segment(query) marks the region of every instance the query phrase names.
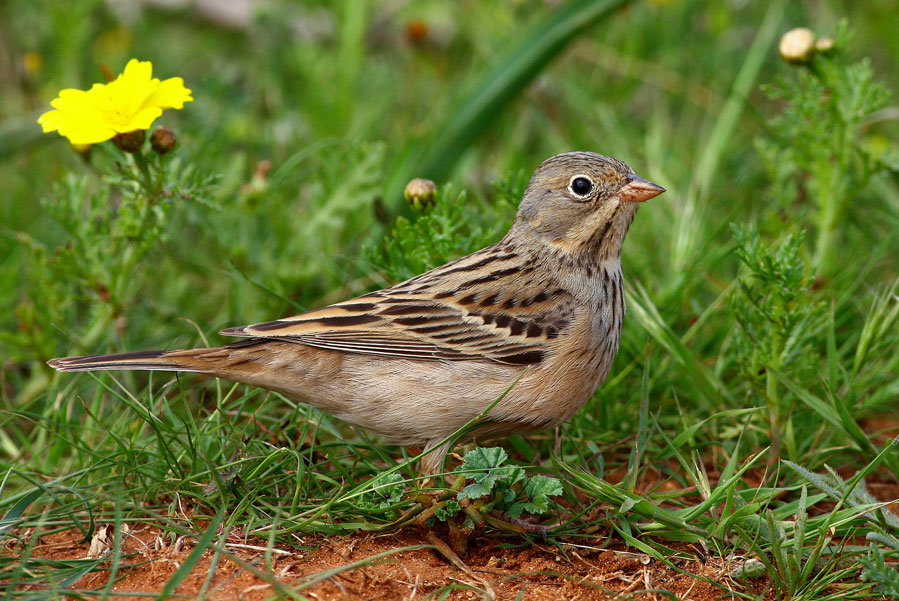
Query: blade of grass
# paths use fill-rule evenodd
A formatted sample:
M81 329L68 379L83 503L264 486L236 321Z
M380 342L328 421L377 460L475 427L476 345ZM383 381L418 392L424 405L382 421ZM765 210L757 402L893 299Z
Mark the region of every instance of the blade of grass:
M397 208L406 205L401 203L403 186L413 177L427 177L438 181L446 177L464 152L496 119L497 114L513 99L582 31L621 6L627 4L629 0L576 0L568 3L515 39L512 45L478 78L469 95L458 103L454 112L445 123L436 125L430 138L414 145L404 154L388 178L384 193L388 205Z
M775 377L804 403L829 423L839 429L852 441L855 448L868 456L877 455L877 450L839 397L827 389L829 403L823 400L797 384L776 369L769 368ZM884 460L894 473L899 474L899 460L892 456L886 456Z
M786 2L779 0L771 4L736 76L730 93L706 141L699 146L704 150L698 160L681 215L672 261L675 269L682 269L692 260L694 233L702 219L703 206L700 201L707 197L721 160L724 155L745 106L747 97L756 79L779 28Z
M225 514L223 506L216 515L209 523L206 530L198 540L190 554L185 558L183 562L168 580L157 598L161 601L172 597L176 588L178 587L197 565L210 546L210 544L215 536L219 526L223 521Z
M699 430L707 424L721 418L736 419L741 416L754 413L758 409L754 408L744 408L740 409L730 409L718 412L706 418L689 425L672 439L668 447L670 449L679 448L693 439Z
M634 286L626 285L625 290L628 306L641 326L671 354L676 362L682 365L698 393L700 399L711 407L732 406L737 404L729 390L720 379L711 372L674 332L664 319L644 288L639 283Z
M36 488L22 496L6 513L0 520L0 535L4 534L12 528L18 523L26 508L42 496L46 491L40 488ZM7 479L9 474L12 470L7 471Z
M647 343L644 368L641 383L641 400L638 423L638 430L633 449L631 451L627 475L624 480L627 491L635 492L644 453L646 449L649 432L649 375L650 371L649 362L650 357L649 348L649 343Z

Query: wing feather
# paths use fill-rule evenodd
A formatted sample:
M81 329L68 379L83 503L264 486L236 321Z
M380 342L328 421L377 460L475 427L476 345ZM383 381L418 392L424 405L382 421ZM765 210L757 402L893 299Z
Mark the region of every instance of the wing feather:
M306 313L269 322L223 330L223 335L244 337L273 338L330 350L426 360L480 360L519 365L540 363L560 329L567 326L574 301L568 293L524 278L528 271L519 261L509 262L517 255L486 249L392 287Z

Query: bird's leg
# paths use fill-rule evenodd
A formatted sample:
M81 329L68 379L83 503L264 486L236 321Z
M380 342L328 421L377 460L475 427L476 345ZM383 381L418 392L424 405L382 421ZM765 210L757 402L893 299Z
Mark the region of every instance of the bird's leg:
M442 449L437 449L422 458L419 470L420 481L414 495L415 504L390 526L399 527L414 523L419 526L425 526L425 522L434 517L437 511L444 507L449 500L454 499L464 484L464 476L458 474L449 488L435 488L437 477L442 475L447 482L446 477L453 475L449 473L441 474L439 472L446 451ZM407 447L409 454L416 457L421 454L417 448ZM439 455L441 462L427 461L428 456Z

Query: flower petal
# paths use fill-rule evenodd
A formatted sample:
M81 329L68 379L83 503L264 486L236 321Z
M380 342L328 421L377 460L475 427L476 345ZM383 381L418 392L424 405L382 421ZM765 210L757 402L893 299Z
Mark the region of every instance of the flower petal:
M152 65L148 62L142 62L132 59L127 65L123 73L107 86L108 95L110 107L116 114L121 122L125 122L125 116L134 115L144 104L145 99L155 91L159 84L159 80L152 78Z
M185 102L192 101L191 90L186 88L181 77L172 77L161 82L153 93L144 100L144 106L155 106L165 109L170 108L181 110Z
M70 140L70 144L96 144L111 139L117 132L104 124L96 122L92 124L73 124L71 128L68 127L64 128L60 127L59 133Z
M52 107L62 110L81 110L86 107L90 107L92 104L90 95L93 91L93 87L91 91L85 91L74 89L67 89L61 90L57 98L50 102ZM96 84L102 86L103 84Z
M144 130L149 129L153 122L157 118L162 114L163 110L158 107L146 107L141 109L126 123L113 125L118 133L125 133L140 129Z
M41 115L38 121L42 126L44 132L57 131L73 143L80 144L92 144L107 140L114 136L116 132L112 129L96 114L80 113L61 110L55 110Z
M44 113L39 117L37 121L39 125L41 125L43 133L46 133L58 130L62 117L61 116L61 111L55 109Z
M140 61L132 57L127 64L122 74L117 77L116 81L123 80L127 80L131 82L149 82L152 77L152 63L149 61Z

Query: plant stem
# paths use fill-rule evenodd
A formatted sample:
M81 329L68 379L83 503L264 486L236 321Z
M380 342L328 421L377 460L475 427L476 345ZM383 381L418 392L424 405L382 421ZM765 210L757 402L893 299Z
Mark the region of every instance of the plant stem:
M139 181L147 194L149 199L158 192L155 185L148 163L142 152L138 152L130 154L134 163L141 175Z
M771 370L766 370L766 399L769 410L770 424L770 432L771 446L769 454L769 465L777 462L781 440L781 414L780 410L776 378Z

